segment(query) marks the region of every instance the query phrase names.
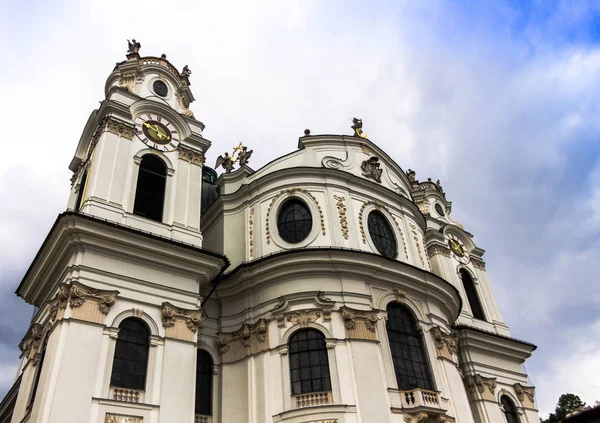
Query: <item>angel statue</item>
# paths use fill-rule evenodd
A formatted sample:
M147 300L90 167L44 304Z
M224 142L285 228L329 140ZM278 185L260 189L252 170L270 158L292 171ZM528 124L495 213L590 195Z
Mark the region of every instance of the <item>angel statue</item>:
M362 126L363 126L362 119L360 119L353 117L355 118L352 118L353 125L350 127L355 131L354 135L362 138L366 138L367 134L363 135Z
M224 155L220 155L216 160L215 169L221 166L225 169L225 173L229 173L233 170L234 164L234 162L227 152L225 152Z
M132 39L132 41L127 40L128 42L128 49L127 53L130 54L137 54L139 51L141 47L141 43L138 42L134 39Z
M240 167L246 165L248 162L253 152L253 150L248 151L246 146L243 146L241 151L239 151L237 158Z

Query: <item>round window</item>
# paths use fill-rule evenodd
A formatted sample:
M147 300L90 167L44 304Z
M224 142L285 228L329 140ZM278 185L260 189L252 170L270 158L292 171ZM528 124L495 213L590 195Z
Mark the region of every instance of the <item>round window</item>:
M370 236L376 248L383 256L391 258L396 258L397 254L397 246L395 236L391 227L386 218L378 211L372 211L368 217L368 228Z
M310 211L305 203L296 199L292 199L285 202L280 208L277 223L279 234L284 241L291 243L297 243L302 241L310 234L312 227L312 219Z
M162 81L160 80L156 80L153 84L153 89L156 94L162 97L166 97L168 93L168 88L166 84Z
M445 214L444 210L440 204L439 203L435 203L435 206L434 206L437 213L441 216L445 216Z

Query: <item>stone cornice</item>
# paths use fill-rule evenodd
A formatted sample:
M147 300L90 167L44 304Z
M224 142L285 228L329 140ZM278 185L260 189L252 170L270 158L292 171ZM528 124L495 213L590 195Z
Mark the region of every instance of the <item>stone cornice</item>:
M470 259L474 267L477 269L485 271L486 269L485 262L479 258L472 255L471 254Z
M427 247L427 251L429 255L430 256L439 255L437 254L442 255L446 257L451 257L450 251L447 247L437 244L432 244Z

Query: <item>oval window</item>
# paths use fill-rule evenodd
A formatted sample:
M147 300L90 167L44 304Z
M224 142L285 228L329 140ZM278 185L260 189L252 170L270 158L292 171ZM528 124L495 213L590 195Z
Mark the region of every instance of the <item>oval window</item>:
M396 258L397 254L397 246L394 233L386 218L379 211L372 211L368 217L368 228L370 236L376 248L383 256L391 258Z
M156 94L162 97L166 97L168 93L168 88L166 84L162 81L158 80L153 83L153 89Z
M292 199L287 201L281 206L277 220L278 232L282 239L290 243L297 243L303 241L308 236L312 229L312 217L308 206L303 202L297 199Z

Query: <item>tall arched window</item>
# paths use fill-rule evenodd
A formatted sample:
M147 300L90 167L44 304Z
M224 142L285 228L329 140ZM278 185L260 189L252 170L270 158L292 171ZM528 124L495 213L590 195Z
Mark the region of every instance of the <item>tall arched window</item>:
M166 182L167 169L165 163L155 155L151 154L147 154L142 157L139 169L133 213L157 221L162 221Z
M141 390L145 390L146 378L148 363L150 333L144 322L135 318L127 318L121 322L115 349L110 385L117 387Z
M464 269L460 269L460 274L462 281L466 294L473 316L478 319L486 320L484 315L482 306L478 296L476 288L473 280L471 276L468 271Z
M84 193L85 191L87 180L87 169L84 173L80 182L78 194L77 199L75 205L75 210L80 210L82 206L82 202Z
M195 403L195 414L210 416L212 415L212 387L213 363L211 355L206 350L197 350L196 380Z
M292 394L296 395L313 392L327 391L331 391L331 383L325 337L321 332L313 329L301 329L291 336L289 342L289 350L290 370L292 389Z
M399 390L410 390L415 388L419 388L433 390L433 384L431 376L429 361L426 354L422 338L418 332L415 320L410 310L398 303L390 303L387 308L388 318L386 325L395 372Z
M502 404L505 416L508 423L519 423L518 414L515 406L512 400L508 396L504 395L501 398L501 404Z

